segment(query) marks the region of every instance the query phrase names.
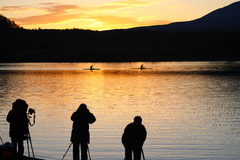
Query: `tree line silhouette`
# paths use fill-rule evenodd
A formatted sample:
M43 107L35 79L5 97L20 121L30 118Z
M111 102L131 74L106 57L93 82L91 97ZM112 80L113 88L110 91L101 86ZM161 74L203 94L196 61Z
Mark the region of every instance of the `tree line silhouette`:
M142 61L203 61L210 60L233 61L240 60L240 32L221 31L209 32L160 32L145 30L136 31L126 30L119 30L99 31L76 29L77 28L60 30L54 29L24 29L13 22L0 16L0 36L1 34L0 45L1 50L0 58L0 62L119 62Z

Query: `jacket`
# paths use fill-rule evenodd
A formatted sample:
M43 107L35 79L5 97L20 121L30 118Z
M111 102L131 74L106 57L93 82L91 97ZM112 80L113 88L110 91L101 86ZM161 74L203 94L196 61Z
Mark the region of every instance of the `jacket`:
M145 140L146 140L147 132L145 126L140 123L134 122L129 124L128 124L124 130L124 132L122 136L122 143L124 144L125 141L129 139L135 139L139 141L141 145L142 143L142 146Z
M95 116L91 113L90 113L88 109L84 109L86 110L77 111L72 114L71 119L73 121L71 137L71 142L85 142L90 143L90 137L89 128L89 124L91 124L95 122L96 120Z
M25 137L23 136L29 133L28 123L29 121L26 112L20 110L12 109L8 114L6 119L10 124L9 136L13 138L22 139Z

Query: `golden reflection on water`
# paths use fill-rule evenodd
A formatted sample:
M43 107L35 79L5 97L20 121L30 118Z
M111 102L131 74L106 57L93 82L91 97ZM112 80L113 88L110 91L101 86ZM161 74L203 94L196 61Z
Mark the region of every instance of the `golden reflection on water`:
M16 70L0 71L0 98L1 102L0 113L1 126L4 126L1 132L3 139L8 139L8 125L5 121L5 116L11 107L11 103L18 98L25 99L31 108L34 108L37 112L37 121L35 126L31 128L32 137L34 144L36 154L43 158L50 159L60 159L68 147L72 123L70 119L71 114L77 109L80 103L86 103L89 107L90 111L94 113L97 119L96 123L92 124L90 128L91 136L91 141L90 148L93 159L107 160L114 159L123 159L123 147L121 143L121 135L125 126L132 121L134 116L139 115L143 117L143 123L146 127L148 132L148 137L144 149L146 157L151 160L164 159L200 159L203 157L211 159L218 158L228 158L232 156L239 157L238 148L240 124L239 119L240 112L239 107L239 75L226 75L202 74L212 72L211 63L165 63L147 63L146 66L155 69L149 70L143 70L131 69L143 63L130 63L110 64L100 63L94 66L102 69L91 71L82 69L92 64L63 64L34 64L23 66L24 69ZM65 159L71 159L71 153L69 153ZM214 71L218 64L214 64Z

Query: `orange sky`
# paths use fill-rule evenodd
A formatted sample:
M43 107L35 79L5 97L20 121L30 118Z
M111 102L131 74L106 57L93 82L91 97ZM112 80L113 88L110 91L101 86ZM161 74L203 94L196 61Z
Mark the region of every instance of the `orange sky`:
M80 0L67 0L69 1L61 0L54 1L44 0L20 0L22 1L14 0L4 1L6 0L0 2L0 13L8 18L15 21L19 25L27 29L36 29L40 28L45 29L60 29L73 28L97 30L104 30L126 28L141 26L145 26L165 24L178 21L186 21L196 19L201 17L216 9L217 9L225 6L237 1L235 0L90 0L86 1Z

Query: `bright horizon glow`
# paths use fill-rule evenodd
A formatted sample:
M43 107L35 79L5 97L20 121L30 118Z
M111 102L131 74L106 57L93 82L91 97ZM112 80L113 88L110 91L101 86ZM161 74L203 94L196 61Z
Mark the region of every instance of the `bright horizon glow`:
M61 0L55 1L41 0L37 0L33 2L29 0L23 0L21 1L14 0L10 1L0 1L0 14L1 14L12 20L17 24L26 29L70 29L74 28L96 30L102 30L121 29L144 26L159 25L168 24L172 22L187 21L199 18L215 10L226 6L238 1L234 0L192 0L103 0L99 1L95 0L88 0L87 2L80 0L71 0L65 1Z

